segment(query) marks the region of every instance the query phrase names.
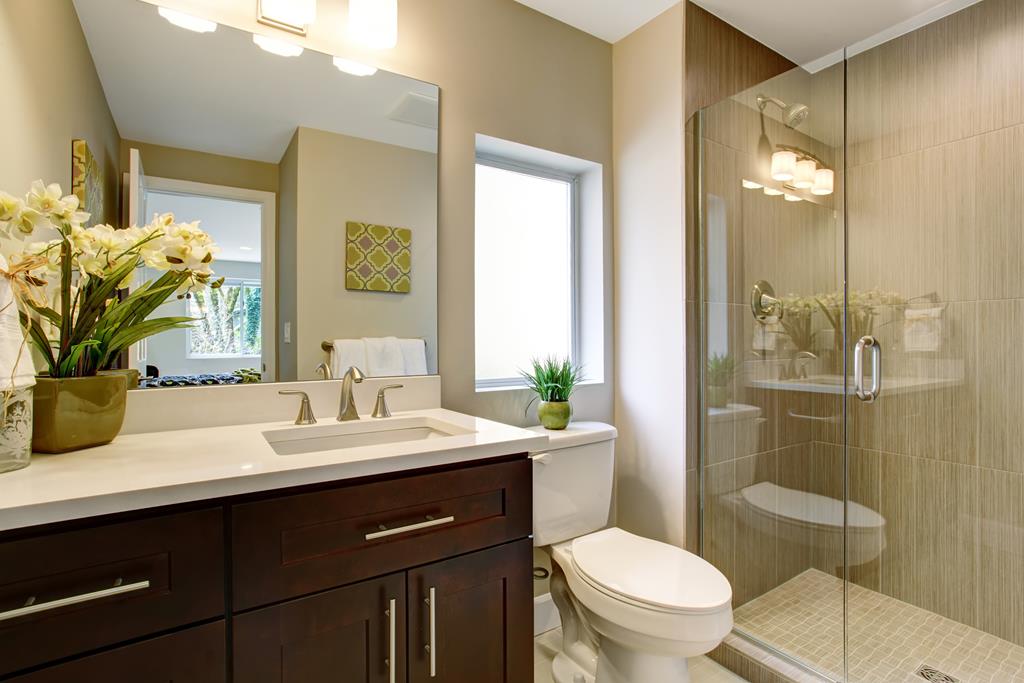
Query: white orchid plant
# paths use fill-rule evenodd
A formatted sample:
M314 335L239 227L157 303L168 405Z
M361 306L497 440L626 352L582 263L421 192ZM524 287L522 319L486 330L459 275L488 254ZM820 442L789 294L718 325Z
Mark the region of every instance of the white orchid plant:
M188 297L194 288L222 286L223 278L215 279L211 266L219 249L197 223L178 223L172 214L160 215L144 227L117 229L108 225L84 226L90 215L80 210L77 196L63 196L60 186L36 181L23 200L0 191L0 233L7 270L27 335L44 359L50 378L87 377L112 368L123 351L140 340L169 329L189 326L194 320L188 317L149 317L172 296ZM132 286L137 271L146 266L162 274L137 286ZM53 236L45 241L29 241L41 235Z

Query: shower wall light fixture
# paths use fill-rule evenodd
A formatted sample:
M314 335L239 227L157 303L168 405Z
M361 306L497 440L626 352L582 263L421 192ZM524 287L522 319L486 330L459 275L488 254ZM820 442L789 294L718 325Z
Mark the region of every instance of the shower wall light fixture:
M783 184L783 189L811 191L809 193L819 196L826 196L834 193L834 171L828 168L818 157L797 147L785 145L777 145L777 150L772 154L770 172L771 178ZM744 179L743 186L748 189L757 189L747 184L761 185ZM796 201L800 198L795 195L789 195L785 198ZM770 187L764 186L765 193L773 195L777 192L769 192ZM778 194L785 193L778 190Z
M305 36L307 31L307 26L315 21L316 15L316 0L257 0L257 20L266 25L300 35Z

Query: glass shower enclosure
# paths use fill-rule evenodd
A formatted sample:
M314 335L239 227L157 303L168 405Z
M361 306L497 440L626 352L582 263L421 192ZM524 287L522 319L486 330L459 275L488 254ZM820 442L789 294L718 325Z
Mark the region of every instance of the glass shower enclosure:
M699 262L700 550L733 583L736 636L785 660L815 678L838 681L1024 681L1024 353L1024 219L1024 2L988 0L816 72L797 68L703 110L691 121Z

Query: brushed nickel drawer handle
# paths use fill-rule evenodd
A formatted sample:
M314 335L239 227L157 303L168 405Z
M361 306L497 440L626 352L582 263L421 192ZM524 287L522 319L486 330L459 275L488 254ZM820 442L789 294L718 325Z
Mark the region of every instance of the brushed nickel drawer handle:
M365 535L365 540L369 541L377 539L401 534L442 525L455 522L455 517L451 516L435 519L428 516L425 521L391 529L386 528L383 524L379 525L380 531L369 533Z
M69 606L136 591L143 590L150 587L150 582L146 580L130 584L120 585L120 578L113 587L93 592L77 595L37 604L29 604L23 607L3 612L0 612L0 621L7 620Z
M389 619L389 655L386 662L389 672L389 683L396 683L396 599L389 599L389 607L386 613Z
M429 641L425 648L429 656L429 676L432 678L436 677L436 651L437 647L436 642L436 587L429 587L429 597L425 600L429 608Z

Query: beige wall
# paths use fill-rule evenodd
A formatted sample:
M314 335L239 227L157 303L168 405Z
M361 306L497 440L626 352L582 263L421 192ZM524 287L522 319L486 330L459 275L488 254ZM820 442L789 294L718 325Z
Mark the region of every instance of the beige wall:
M601 163L607 171L604 219L606 239L606 342L605 377L611 378L611 229L612 221L611 174L612 161L611 46L510 0L441 0L400 2L400 35L397 49L373 55L361 55L343 42L342 23L343 0L319 0L317 21L305 43L324 52L359 57L393 71L441 86L439 253L439 366L443 379L443 400L445 407L512 423L536 422L523 412L529 397L524 391L476 393L474 387L473 242L475 133L481 133ZM269 32L255 21L250 0L161 0L160 4L184 9L253 31ZM582 387L574 399L577 418L612 421L612 384L610 380L601 385Z
M685 537L684 321L683 234L683 11L680 3L614 46L615 256L615 288L616 374L615 421L620 433L617 448L617 520L624 529L683 546Z
M296 299L291 345L282 343L283 355L294 354L297 379L315 379L314 367L323 360L320 341L341 338L392 336L426 339L429 368L437 368L437 196L437 154L306 128L299 129L286 157L295 148L295 164L289 159L281 165L297 175L294 230L289 219L288 234L281 239L295 241L295 263ZM411 228L412 232L412 285L410 294L348 291L345 286L346 220ZM282 185L293 187L290 179ZM291 198L282 202L291 207Z
M104 176L104 215L95 217L98 221L111 222L118 219L118 149L119 137L71 1L5 0L0 5L0 64L4 64L3 87L5 94L0 111L0 189L17 196L26 193L31 182L37 179L60 184L65 193L71 194L71 142L75 137L86 140Z
M279 379L296 379L298 371L297 345L284 343L284 327L280 321L297 321L298 289L297 267L298 259L298 217L299 187L298 158L299 132L297 129L279 164L279 186L278 262L278 320L275 327L277 338ZM293 274L282 278L281 274Z
M120 167L124 172L128 169L130 148L139 149L145 174L149 176L182 180L271 192L277 192L279 170L276 164L128 140L122 140L120 146Z

